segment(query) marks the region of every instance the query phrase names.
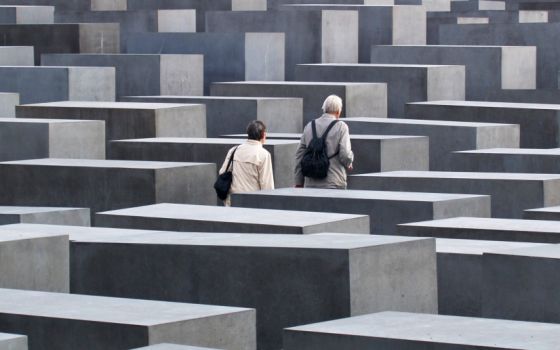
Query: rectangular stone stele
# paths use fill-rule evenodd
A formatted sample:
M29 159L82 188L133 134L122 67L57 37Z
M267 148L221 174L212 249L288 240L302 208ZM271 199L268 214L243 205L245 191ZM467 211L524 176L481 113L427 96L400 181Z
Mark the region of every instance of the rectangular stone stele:
M17 118L58 118L100 120L105 121L107 140L144 138L149 137L206 137L206 131L205 105L189 104L143 103L121 102L94 102L72 101L61 101L57 102L17 106L16 111Z
M3 331L25 334L29 337L30 349L47 349L74 350L78 348L117 350L135 348L165 342L241 350L255 350L255 311L250 309L231 307L103 297L72 294L37 292L7 289L0 289L0 326ZM56 333L57 337L52 337L52 333L44 331L46 327Z
M20 104L19 97L19 93L0 93L0 118L4 118L8 117L11 118L15 117L15 110L16 106Z
M560 175L554 174L493 173L477 172L457 172L417 171L393 171L395 172L376 173L353 175L349 177L348 187L352 189L368 190L437 192L483 194L492 195L492 215L504 218L521 218L524 210L538 207L560 205Z
M560 220L560 206L550 206L548 207L532 209L525 210L524 215L524 219L539 220L552 220L556 221Z
M132 349L133 350L220 350L218 349L212 349L208 348L196 347L186 345L182 345L166 343L162 343L158 344L140 348Z
M422 217L429 219L456 216L490 216L490 200L489 196L432 193L369 191L303 188L282 188L284 189L268 190L249 193L238 193L232 195L232 205L240 207L266 208L284 210L302 210L332 213L347 213L369 215L370 219L370 232L374 234L381 234L390 235L395 234L397 224L415 221Z
M97 226L197 232L232 232L255 233L279 233L306 234L326 232L361 233L365 234L369 233L369 217L365 215L358 215L277 210L190 205L163 203L159 204L98 213L96 215L96 222Z
M30 232L20 232L7 230L0 233L0 288L35 290L65 293L69 292L70 279L69 272L70 257L68 235ZM5 331L5 327L0 330Z
M0 118L0 161L46 158L70 158L105 159L105 125L104 121L84 120L46 119Z
M546 149L524 148L491 148L489 149L474 150L454 152L451 158L451 168L455 171L482 172L501 172L524 173L535 173L556 174L560 173L560 148Z
M560 307L556 302L552 302L559 288L559 282L557 276L557 272L560 266L560 248L558 244L530 247L485 253L483 257L483 270L484 278L483 282L482 317L500 318L530 321L556 323L560 322Z
M282 329L304 323L327 320L389 309L393 310L419 312L437 312L435 257L435 243L433 239L415 239L400 237L341 234L288 235L174 232L159 232L122 236L115 230L112 237L106 236L84 235L73 242L72 253L76 258L72 264L72 289L74 293L169 300L174 301L239 306L255 308L260 316L257 322L257 344L259 349L268 350L281 348ZM178 262L183 268L177 269ZM138 269L139 264L145 267Z
M320 323L286 329L284 335L284 350L326 350L351 349L357 346L375 348L417 350L429 348L436 349L452 348L457 350L480 349L502 349L506 350L523 349L555 349L560 341L560 325L503 320L394 312L379 313Z
M487 252L531 247L542 245L537 243L496 241L454 239L436 238L438 286L438 313L447 315L481 317L482 313L483 267L483 254Z
M34 52L32 46L0 46L0 66L34 66Z
M54 24L54 18L55 6L28 6L6 5L0 5L0 24Z
M27 336L23 335L10 334L4 333L0 333L0 348L7 350L28 350Z
M7 206L0 206L0 225L4 225L17 223L40 224L65 225L82 226L90 226L90 212L89 208L73 208L51 207L29 207Z
M560 227L557 221L510 219L486 218L464 217L451 218L421 222L402 224L398 226L397 231L399 235L408 236L431 237L476 240L509 241L518 242L553 243L560 243Z
M108 158L115 159L166 161L215 163L218 169L220 169L230 149L245 143L247 136L243 139L207 138L158 138L111 141ZM295 165L295 155L299 142L294 140L267 140L263 146L271 155L275 187L290 187L294 185L293 177Z

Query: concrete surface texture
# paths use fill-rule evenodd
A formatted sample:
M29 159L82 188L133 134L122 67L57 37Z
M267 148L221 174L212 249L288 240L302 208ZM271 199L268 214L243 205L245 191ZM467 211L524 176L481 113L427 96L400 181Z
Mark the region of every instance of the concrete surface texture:
M27 337L23 335L10 334L4 333L0 333L0 346L9 350L28 350Z
M89 208L36 207L1 206L0 207L0 223L4 225L16 223L42 224L65 225L90 226L90 212Z

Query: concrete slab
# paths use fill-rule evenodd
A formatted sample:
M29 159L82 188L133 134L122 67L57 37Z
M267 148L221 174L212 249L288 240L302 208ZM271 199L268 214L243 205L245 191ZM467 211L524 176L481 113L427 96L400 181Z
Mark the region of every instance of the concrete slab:
M521 149L515 148L492 148L490 149L455 152L451 158L451 169L458 171L496 172L525 173L539 173L556 174L560 173L560 167L558 166L560 159L560 148L548 149L533 149L525 148Z
M337 213L345 213L369 215L370 219L370 232L374 234L395 235L396 224L416 221L425 218L431 219L458 216L477 216L486 217L490 216L490 200L489 196L454 195L434 193L338 190L303 188L285 188L281 189L236 194L232 194L232 205L239 207L254 207L287 210L300 210Z
M26 6L4 5L0 5L0 24L54 24L54 18L55 6Z
M524 219L541 220L560 220L560 206L550 206L543 208L531 209L525 210L524 215Z
M560 109L560 105L552 104L522 103L488 102L476 101L443 101L409 103L406 107L406 114L408 118L423 119L427 117L431 119L476 122L491 122L498 123L519 124L521 129L521 147L528 148L550 148L560 146L558 131L558 113Z
M68 235L30 232L18 232L7 230L0 233L0 288L6 288L68 293L70 289L70 257Z
M560 226L557 221L533 220L509 219L463 217L452 218L414 223L400 224L397 228L398 235L408 236L431 237L459 239L522 242L547 243L560 243Z
M415 65L393 64L299 64L296 68L295 79L302 81L324 81L347 82L382 82L387 83L388 109L389 116L395 118L404 117L405 104L409 102L418 101L449 100L465 100L465 67L448 65Z
M100 211L163 202L209 204L216 204L216 197L212 186L215 180L216 168L214 164L200 163L157 162L67 159L38 159L0 163L0 173L3 180L0 186L0 199L2 205L89 207L93 213Z
M421 135L429 137L429 168L433 170L451 170L452 152L469 149L480 149L494 147L519 147L519 126L510 124L475 123L411 119L383 118L345 118L345 122L349 127L351 135L383 135Z
M145 347L133 349L134 350L217 350L219 349L215 349L196 347L184 345L180 345L167 343L160 343L162 344L153 345Z
M82 120L40 119L0 118L0 161L45 158L72 158L105 159L105 125L102 121Z
M115 101L115 68L103 67L60 67L0 66L0 75L2 79L0 83L0 90L6 92L19 93L21 103L35 103L70 100L75 101Z
M15 106L19 105L19 93L0 93L0 117L4 118L8 117L12 118L15 117Z
M38 292L7 289L0 289L0 327L3 331L27 334L30 349L46 349L53 346L59 349L75 349L77 344L94 349L127 349L144 346L154 343L169 342L215 347L228 347L232 349L255 349L255 310L242 308L128 299L57 293ZM44 331L46 326L58 335L54 338Z
M244 133L249 122L253 120L262 120L267 127L267 134L274 132L301 132L303 122L303 100L299 98L277 98L255 97L233 97L211 96L133 96L120 99L124 101L135 102L170 103L203 104L206 106L207 137L218 137L230 133Z
M211 89L211 95L216 96L245 96L260 97L264 96L273 97L295 97L303 99L303 125L323 114L321 108L326 97L332 94L342 97L344 106L341 117L374 117L383 118L387 117L387 84L382 84L315 82L273 82L241 81L235 82L213 83Z
M219 170L230 148L234 147L245 142L246 139L200 138L158 138L111 141L107 158L114 159L141 160L180 162L191 162L214 163ZM263 147L271 153L275 187L289 187L293 186L295 163L294 155L300 142L287 140L267 140Z
M67 225L86 226L90 226L90 210L87 208L50 207L32 207L10 206L0 206L0 225L3 225L19 223L40 224Z
M34 56L33 47L29 46L0 46L0 66L34 66Z
M427 346L436 349L443 349L447 347L453 347L459 350L479 347L484 348L516 349L535 348L553 350L558 342L560 326L551 324L536 323L502 320L422 314L392 312L373 314L291 328L286 330L284 336L284 349L289 350L305 349L310 350L320 349L325 350L339 349L340 347L367 346L371 347L382 346L388 349L407 349L412 350L421 349Z
M17 335L4 333L0 333L0 347L4 348L8 350L28 350L27 341L27 337L23 335Z
M507 218L521 218L525 209L560 204L560 175L544 174L456 172L439 172L433 171L429 172L415 171L396 171L374 174L361 174L349 176L349 189L399 191L435 192L481 194L492 195L492 216Z
M116 75L116 94L118 98L131 95L202 95L204 79L203 70L203 55L165 55L101 54L48 54L41 57L41 64L47 66L74 66L115 67Z
M154 205L97 213L96 218L96 226L110 227L199 232L224 232L267 233L304 234L326 232L357 233L369 234L369 216L359 215L294 211L208 206L161 203Z
M18 118L66 118L84 120L104 120L106 128L106 137L107 143L111 140L159 137L206 137L206 128L205 105L199 105L117 102L78 102L60 101L60 102L26 105L16 107L16 114Z

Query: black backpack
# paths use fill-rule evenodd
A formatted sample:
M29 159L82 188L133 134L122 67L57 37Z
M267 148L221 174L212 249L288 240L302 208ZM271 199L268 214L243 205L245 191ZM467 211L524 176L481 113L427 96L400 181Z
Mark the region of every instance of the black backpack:
M329 157L327 153L326 138L329 132L338 121L339 120L332 121L322 136L318 138L316 129L315 120L312 120L312 131L313 137L306 150L301 161L301 168L302 174L306 177L317 179L323 179L327 176L330 164L330 159L338 154L338 152Z

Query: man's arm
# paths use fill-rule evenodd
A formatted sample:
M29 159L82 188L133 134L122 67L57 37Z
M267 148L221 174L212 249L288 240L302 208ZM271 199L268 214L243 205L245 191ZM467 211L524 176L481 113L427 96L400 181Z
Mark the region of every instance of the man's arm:
M339 143L339 152L338 156L339 160L347 169L352 170L352 164L354 159L354 155L351 148L351 144L350 140L349 129L346 123L340 122L341 127L340 131L342 135L341 135Z
M296 187L302 187L304 184L304 177L301 171L301 161L306 151L307 145L305 135L306 135L305 130L306 132L307 126L300 139L300 142L296 151L295 158L295 174L294 183Z
M259 169L259 181L260 189L263 190L274 189L273 169L272 167L271 156L269 152L266 152L266 157L263 161L261 169Z

